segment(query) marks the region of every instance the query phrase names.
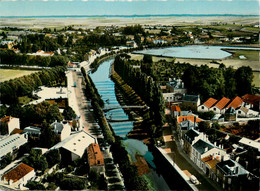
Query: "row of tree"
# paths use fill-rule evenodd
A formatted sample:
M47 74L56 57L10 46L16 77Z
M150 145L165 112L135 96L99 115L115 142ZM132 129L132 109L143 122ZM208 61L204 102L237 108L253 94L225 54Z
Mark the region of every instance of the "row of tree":
M135 68L129 63L125 57L125 55L120 55L115 58L114 67L115 71L121 76L124 81L136 91L147 104L150 108L150 117L154 120L155 124L157 127L161 127L164 123L164 115L165 105L163 97L159 86L156 81L154 81L152 77L141 71L140 68Z
M2 50L1 52L0 50L1 64L10 65L20 65L33 66L50 67L61 66L65 66L68 62L69 61L67 57L58 55L50 56L35 56L23 54L17 54L15 53L11 50Z
M56 68L49 69L45 69L39 72L17 78L2 82L0 86L0 99L2 104L11 104L18 103L18 97L25 96L29 96L31 95L33 90L35 90L40 86L44 85L49 86L61 84L65 79L65 72L66 68L64 67L54 67Z
M105 138L108 143L112 143L115 141L114 138L113 133L110 128L107 122L103 112L104 103L97 90L92 80L86 73L85 69L82 66L81 70L82 74L83 74L86 85L86 87L85 91L87 98L91 99L91 104L93 108L96 119L98 119L99 126L101 127L103 134Z

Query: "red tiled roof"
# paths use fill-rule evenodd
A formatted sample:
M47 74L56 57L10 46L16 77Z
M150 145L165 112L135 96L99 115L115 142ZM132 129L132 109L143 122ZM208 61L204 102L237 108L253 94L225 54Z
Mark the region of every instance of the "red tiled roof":
M219 108L221 110L229 103L230 99L229 99L225 97L224 97L219 101L217 102L215 106Z
M209 98L206 102L203 103L203 105L209 108L211 108L217 101L217 100L213 98Z
M101 153L99 145L95 143L91 143L93 144L90 144L87 150L88 154L89 164L91 166L100 166L104 165L104 158L102 153Z
M10 121L13 117L9 116L4 116L4 117L0 119L0 121L5 123L9 123Z
M15 168L7 173L3 176L2 175L2 179L6 178L6 181L13 180L13 182L15 182L19 180L27 174L34 170L35 169L23 163L22 163Z
M196 121L195 122L197 123L203 121L201 119L193 115L189 115L185 116L179 116L178 119L178 123L181 123L183 121L190 120L192 122ZM195 119L197 120L194 120Z
M175 105L171 106L171 111L176 111L180 112L181 110L179 106L178 105Z
M11 133L12 134L20 134L24 131L23 130L15 128Z
M258 107L260 100L260 96L259 95L255 95L247 94L242 97L243 101L249 104L257 105Z
M236 109L241 106L241 105L243 102L243 101L238 95L237 97L233 99L233 101L229 103L229 105L225 108L228 109L230 107L234 107L232 108Z

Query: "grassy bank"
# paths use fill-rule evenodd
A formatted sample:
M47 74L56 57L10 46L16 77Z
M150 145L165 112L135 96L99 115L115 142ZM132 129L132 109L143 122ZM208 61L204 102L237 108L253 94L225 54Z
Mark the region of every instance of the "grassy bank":
M0 82L6 81L12 79L17 78L22 76L31 74L37 72L37 70L26 70L10 69L0 69Z

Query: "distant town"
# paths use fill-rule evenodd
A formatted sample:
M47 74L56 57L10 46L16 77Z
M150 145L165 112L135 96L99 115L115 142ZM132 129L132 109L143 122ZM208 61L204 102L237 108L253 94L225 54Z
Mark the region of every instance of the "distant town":
M26 27L16 26L0 26L0 186L0 190L180 190L259 190L260 165L260 156L259 105L260 101L259 38L259 22L241 23L233 21L213 21L209 24L181 23L174 25L151 24L92 26L77 25L37 26Z

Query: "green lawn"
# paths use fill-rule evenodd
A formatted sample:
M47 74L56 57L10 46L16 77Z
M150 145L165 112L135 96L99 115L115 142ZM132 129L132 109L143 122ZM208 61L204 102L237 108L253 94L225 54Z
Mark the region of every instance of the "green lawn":
M259 61L259 55L260 51L250 50L246 51L248 50L238 50L240 51L236 51L234 55L234 59L239 59L240 54L241 55L243 55L248 59L246 60L253 61Z
M28 75L32 73L36 72L38 71L32 70L26 70L10 69L0 69L0 82L6 81L12 79L26 75Z

